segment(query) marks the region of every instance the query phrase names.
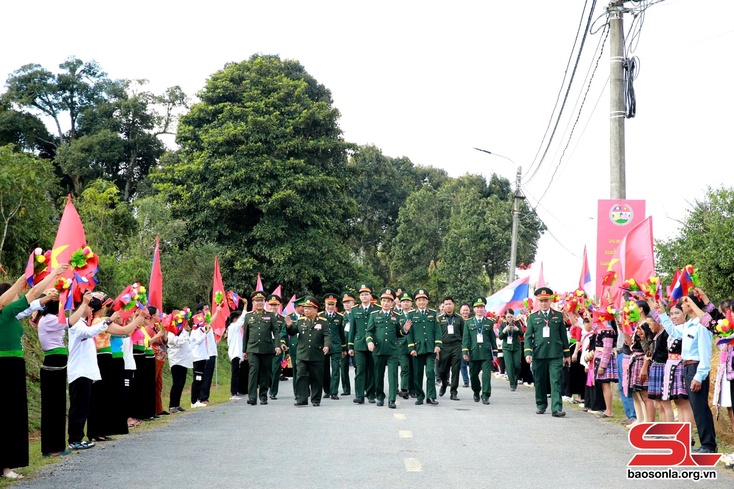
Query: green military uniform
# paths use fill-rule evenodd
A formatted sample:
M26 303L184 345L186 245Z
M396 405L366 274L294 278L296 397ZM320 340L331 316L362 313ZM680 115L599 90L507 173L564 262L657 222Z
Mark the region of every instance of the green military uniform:
M269 304L273 307L273 312L276 316L276 320L279 326L279 333L276 337L279 345L282 349L287 345L287 335L285 331L285 317L276 312L281 304L281 299L278 295L272 294L268 300ZM282 371L282 361L286 354L284 349L281 354L274 356L272 366L272 377L270 389L270 399L276 400L279 390L279 384Z
M327 319L318 314L313 320L304 315L298 318L298 321L286 327L288 334L298 336L298 347L297 358L298 368L296 380L296 405L301 406L308 404L309 394L313 406L319 406L322 396L323 373L324 363L324 347L329 347L332 341L330 328ZM318 304L313 298L307 297L304 301L304 306L314 307L318 308Z
M297 388L296 384L297 372L297 361L298 339L298 334L290 335L288 334L287 329L284 329L284 337L288 346L288 353L290 357L292 369L292 386L294 395L297 399ZM294 323L298 321L299 317L302 317L297 312L293 312L289 316ZM299 298L294 301L294 307L302 306L303 298Z
M517 386L521 365L523 349L520 339L523 334L520 323L513 318L510 322L500 322L499 338L502 342L502 348L504 356L505 366L511 390L515 391Z
M407 335L408 349L411 354L413 362L414 385L417 391L417 397L416 404L422 404L427 396L430 405L436 403L435 366L435 347L442 348L442 334L437 318L437 311L428 308L423 311L416 309L406 313L406 322L410 321L411 325ZM424 289L419 289L414 295L416 300L421 297L428 297ZM426 380L426 391L423 390L424 369ZM413 352L417 353L413 357Z
M329 313L325 311L320 314L328 321L331 334L331 343L329 353L325 360L323 380L323 385L324 395L333 399L338 399L338 392L341 369L342 357L342 352L346 351L347 345L346 338L344 335L344 316L337 312ZM328 302L336 304L338 297L334 294L327 294L322 298L326 304Z
M388 367L388 381L389 387L388 400L390 408L395 408L398 386L398 364L399 338L405 336L399 317L392 309L388 310L379 309L371 313L368 324L366 335L366 342L374 348L372 352L375 363L375 389L378 406L383 406L385 397L384 385L385 367ZM380 294L382 298L393 300L391 289L383 289Z
M281 344L274 339L280 337L280 328L276 319L276 313L264 311L260 313L254 311L247 314L243 325L244 333L243 342L249 366L248 386L249 404L256 404L258 395L258 379L259 381L259 396L262 404L267 404L267 395L271 380L273 358L275 348ZM260 297L264 300L264 294L257 292L253 295L253 299Z
M547 385L550 378L551 394L551 405L553 416L564 416L562 401L561 380L564 358L570 358L570 351L568 338L562 313L551 309L546 312L540 310L533 313L528 316L525 338L524 355L532 357L532 363L537 411L538 414L543 414L547 408ZM540 300L552 298L553 293L549 288L543 287L535 291L536 298Z
M350 359L348 355L342 358L341 373L342 395L351 395L351 382L349 373L350 371ZM343 317L343 326L344 336L348 343L353 323L352 313L345 310ZM345 291L342 294L342 304L346 301L355 301L351 293ZM347 353L348 347L343 350Z
M442 382L441 391L441 396L445 392L448 382L449 369L451 373L450 391L451 399L458 400L458 395L459 375L461 362L464 325L464 319L459 315L454 313L449 316L442 313L437 317L442 333L442 347L439 365L439 375Z
M462 353L469 356L470 381L475 403L479 401L481 391L481 399L484 404L488 404L491 393L492 361L497 351L497 344L494 330L495 320L484 317L476 317L468 319L465 323L462 342ZM474 301L474 305L485 305L485 299L480 297ZM482 372L481 383L478 375Z
M367 396L370 402L374 402L375 394L374 360L365 340L366 336L366 331L370 314L377 309L372 303L366 309L361 303L358 307L354 307L351 311L353 323L351 327L348 344L348 348L354 351L355 371L355 397L354 402L363 404L365 395ZM362 284L358 289L361 292L370 290L366 284Z

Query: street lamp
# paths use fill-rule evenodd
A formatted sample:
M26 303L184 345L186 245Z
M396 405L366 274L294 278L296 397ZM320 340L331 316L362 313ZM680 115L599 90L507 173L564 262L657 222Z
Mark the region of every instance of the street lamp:
M510 264L509 271L509 282L511 283L515 281L515 277L517 258L518 229L519 223L520 205L520 201L525 199L525 198L520 188L521 178L521 166L517 165L516 182L516 186L514 194L513 209L512 231ZM474 147L475 150L506 159L515 165L515 162L509 157L483 149Z

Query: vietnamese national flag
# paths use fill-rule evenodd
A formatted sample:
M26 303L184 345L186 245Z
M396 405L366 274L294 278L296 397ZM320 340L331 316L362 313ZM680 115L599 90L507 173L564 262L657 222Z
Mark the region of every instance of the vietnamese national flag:
M223 335L226 328L226 320L230 314L229 306L227 300L223 300L221 306L216 306L222 308L222 312L218 315L216 319L212 324L212 327L217 343ZM215 257L212 293L212 304L211 308L213 315L215 312L215 295L219 292L224 296L225 292L218 261L218 257Z
M579 281L579 288L586 292L587 296L592 297L591 276L588 263L586 244L583 253L583 259L582 268Z
M56 268L61 264L70 263L72 255L78 250L86 247L86 239L84 229L80 217L71 200L71 195L69 195L61 219L51 252L51 256L50 271ZM65 322L65 310L73 310L72 291L74 284L72 287L65 289L60 292L59 302L62 307L59 308L59 322ZM74 279L74 270L70 266L67 272L62 277L69 279Z
M623 276L623 280L633 278L640 284L645 283L650 277L655 276L652 215L630 230L623 239L619 246L618 256L622 264Z
M524 300L529 297L529 276L517 280L500 290L491 296L487 298L486 310L494 313L498 315L503 315L506 310L510 308L517 310L524 308Z
M154 254L151 273L148 290L148 303L147 305L156 307L159 314L162 314L163 310L162 303L162 284L163 280L160 262L159 241L159 237L156 237Z

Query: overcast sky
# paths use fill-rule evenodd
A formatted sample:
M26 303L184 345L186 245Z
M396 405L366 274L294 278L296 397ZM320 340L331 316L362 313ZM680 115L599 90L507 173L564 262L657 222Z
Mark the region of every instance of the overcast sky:
M467 1L447 2L413 1L232 1L182 2L130 0L123 2L37 0L33 2L10 2L2 7L4 22L0 35L0 79L26 63L38 63L53 71L69 55L95 60L114 78L146 78L155 92L177 84L193 97L203 86L207 77L228 63L244 60L257 52L299 60L310 74L332 91L346 141L375 145L390 157L408 156L414 163L444 168L450 175L495 172L514 181L516 166L524 167L523 187L532 206L542 196L556 167L557 173L537 211L552 233L542 237L536 263L530 270L533 283L542 260L547 283L558 290L572 290L577 284L584 244L588 246L592 274L595 264L597 199L609 198L609 46L607 42L573 137L561 161L602 33L589 36L554 144L533 179L526 174L538 151L556 100L584 5L583 0ZM730 0L667 0L648 8L633 55L639 57L640 69L636 83L637 117L626 122L627 198L647 200L647 215L653 215L656 239L673 235L691 202L704 194L706 186L733 186L732 155L734 96L734 3ZM597 2L595 28L603 27L605 2ZM475 146L504 155L515 162L477 152ZM625 15L625 32L633 20Z

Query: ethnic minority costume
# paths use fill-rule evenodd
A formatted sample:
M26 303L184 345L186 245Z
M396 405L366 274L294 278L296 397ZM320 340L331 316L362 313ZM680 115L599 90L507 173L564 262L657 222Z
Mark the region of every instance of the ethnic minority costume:
M668 335L666 331L662 330L655 337L653 341L654 349L652 356L652 362L649 369L648 378L648 399L663 399L663 388L666 362L668 358Z
M97 364L101 378L92 384L90 408L87 423L87 436L91 439L98 439L112 434L111 422L112 418L112 409L116 400L112 399L110 387L112 374L112 352L110 342L110 334L103 332L94 337L97 354ZM91 324L98 325L103 319L95 318Z
M0 309L0 377L0 391L3 395L3 400L0 404L0 417L4 422L0 430L4 446L0 453L0 468L12 468L29 466L28 411L28 405L26 387L26 369L21 340L23 333L23 327L15 316L28 308L27 298L22 298Z
M594 369L595 381L601 383L614 383L618 382L618 376L616 355L614 353L614 348L617 338L617 333L614 329L607 327L598 329L595 336ZM603 374L599 375L598 371L600 367L604 368Z
M629 376L630 382L630 386L633 391L648 391L649 379L642 383L641 374L645 358L651 358L652 354L653 342L647 338L641 339L635 334L635 339L632 345L632 353L630 363L630 372Z
M669 336L667 341L668 349L668 355L664 369L662 400L688 399L688 394L685 386L684 377L684 372L681 355L682 347L682 340L674 338Z
M42 454L62 452L66 449L66 419L68 350L64 344L67 326L67 322L59 322L57 314L49 313L41 318L38 323L38 332L40 345L44 353L44 359L40 371L41 393L41 450Z

